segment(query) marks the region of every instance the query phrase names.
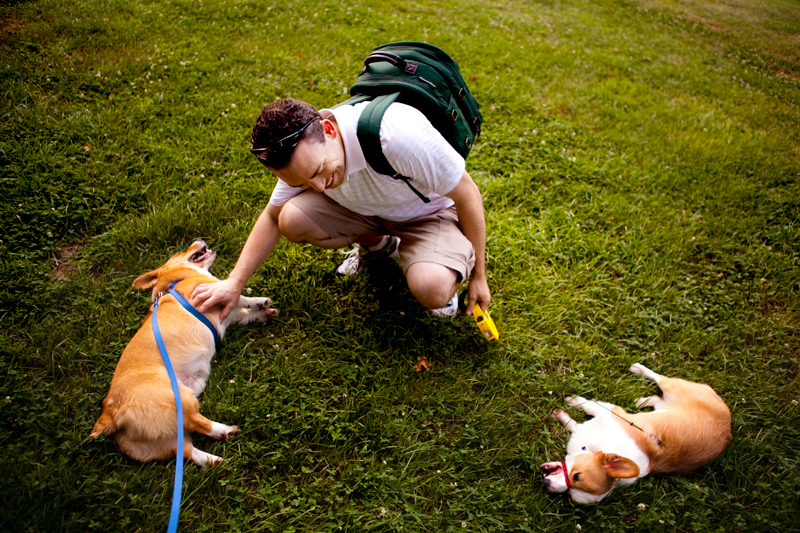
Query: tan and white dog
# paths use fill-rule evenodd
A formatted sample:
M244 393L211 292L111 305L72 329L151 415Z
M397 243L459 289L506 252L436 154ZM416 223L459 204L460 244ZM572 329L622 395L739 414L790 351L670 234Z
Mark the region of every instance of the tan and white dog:
M104 434L114 434L121 452L138 461L164 460L175 457L177 434L175 401L169 377L155 340L151 321L153 309L152 305L142 325L123 351L113 376L108 394L103 402L103 410L91 433L92 438ZM219 439L228 439L239 428L211 421L200 414L197 398L205 388L210 372L210 364L216 350L213 332L189 312L171 294L165 294L159 299L158 322L160 331L179 384L184 418L184 456L202 467L223 459L192 447L190 432L197 432ZM142 275L133 282L133 287L140 289L152 288L152 296L167 292L175 281L175 290L188 300L195 285L220 281L208 272L216 257L202 240L192 244L186 252L175 254L160 268ZM241 296L235 309L220 323L219 318L220 308L213 308L204 314L222 339L228 325L265 322L277 316L279 311L270 308L270 298L250 298Z
M654 407L654 412L628 414L620 407L604 402L598 402L580 397L567 397L568 405L582 410L593 418L580 425L561 409L554 410L551 416L563 424L571 434L564 461L542 464L540 469L544 477L543 486L551 492L560 493L568 491L573 500L580 503L597 503L618 486L628 485L649 474L683 474L693 472L716 458L731 439L731 414L725 403L709 386L675 378L664 377L637 363L630 367L629 371L653 381L662 389L663 396L654 395L637 400L636 407Z

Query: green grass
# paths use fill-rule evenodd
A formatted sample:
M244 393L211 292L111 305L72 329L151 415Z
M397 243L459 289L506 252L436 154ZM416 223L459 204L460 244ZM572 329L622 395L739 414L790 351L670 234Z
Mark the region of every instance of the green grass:
M112 438L88 439L120 353L147 313L148 295L132 290L131 281L199 237L220 253L215 273L226 277L275 182L248 154L249 132L262 105L290 95L323 107L343 100L364 56L376 45L398 40L431 41L455 57L483 109L484 133L466 164L483 191L488 227L488 271L501 342L485 344L469 318L438 322L417 307L393 262L360 279L341 281L327 275L341 258L336 252L282 243L249 283L254 295L272 296L282 315L271 324L230 330L217 357L201 409L209 418L243 428L223 444L198 435L194 444L229 461L208 471L186 465L182 531L578 531L800 531L799 419L800 167L800 7L796 0L663 0L337 2L167 1L38 1L0 5L0 315L4 329L0 339L0 531L164 531L167 526L174 463L138 464L121 455ZM693 475L645 479L593 506L583 506L541 490L538 464L562 457L569 435L547 415L570 395L581 394L633 408L633 400L656 389L625 371L637 360L659 372L710 383L732 409L734 439L718 460ZM431 373L414 371L418 355L434 362Z

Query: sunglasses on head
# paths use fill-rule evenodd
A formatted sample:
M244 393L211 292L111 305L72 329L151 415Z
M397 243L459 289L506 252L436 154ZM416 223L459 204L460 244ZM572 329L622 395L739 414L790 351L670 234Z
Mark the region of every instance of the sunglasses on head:
M250 152L257 157L261 163L266 165L265 160L268 154L282 150L293 149L299 142L300 138L307 127L317 120L322 118L318 116L311 120L297 131L279 140L267 147L263 148L251 148Z

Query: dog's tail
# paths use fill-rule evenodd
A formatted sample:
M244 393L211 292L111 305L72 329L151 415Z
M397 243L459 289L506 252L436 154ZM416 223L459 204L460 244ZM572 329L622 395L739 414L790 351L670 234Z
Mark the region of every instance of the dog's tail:
M114 423L113 417L109 413L108 409L104 409L100 417L97 421L89 437L95 438L102 434L107 434L112 433L116 430Z

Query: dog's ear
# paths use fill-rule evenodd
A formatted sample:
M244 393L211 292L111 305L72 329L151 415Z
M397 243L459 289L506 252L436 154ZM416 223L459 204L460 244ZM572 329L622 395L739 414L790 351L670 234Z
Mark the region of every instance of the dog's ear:
M618 478L632 478L640 474L639 467L632 460L613 454L605 454L603 462L603 465L609 477Z
M138 277L133 283L132 287L139 289L147 289L153 287L156 283L158 279L158 271L152 271Z

